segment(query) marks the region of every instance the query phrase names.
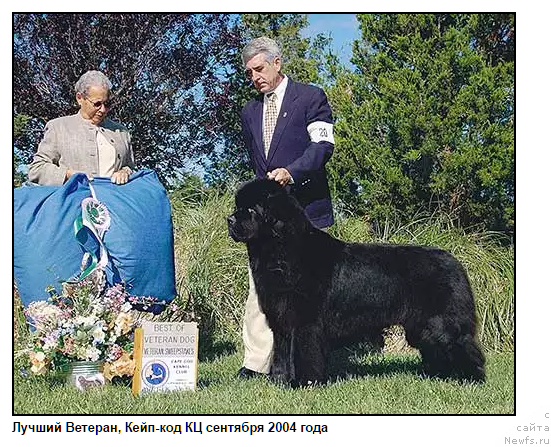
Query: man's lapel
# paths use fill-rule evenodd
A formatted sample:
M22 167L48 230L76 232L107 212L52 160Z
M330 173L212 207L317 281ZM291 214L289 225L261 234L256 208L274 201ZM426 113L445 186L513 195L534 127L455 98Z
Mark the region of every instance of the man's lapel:
M262 131L263 109L263 101L261 96L253 103L252 118L252 124L253 124L252 128L253 136L255 143L257 147L262 147Z
M264 154L264 149L262 133L263 109L263 95L260 95L254 103L253 106L251 119L252 121L253 147L259 154L258 160L266 164L266 158ZM267 163L264 167L264 171L267 165Z
M287 125L296 109L293 105L294 101L297 99L298 95L296 91L295 84L289 77L284 97L278 117L275 130L272 138L268 155L268 165L278 149L279 142Z

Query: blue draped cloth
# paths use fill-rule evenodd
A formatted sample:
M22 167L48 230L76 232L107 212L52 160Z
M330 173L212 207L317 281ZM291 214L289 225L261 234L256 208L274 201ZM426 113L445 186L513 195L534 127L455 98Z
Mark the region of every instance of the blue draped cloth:
M90 186L94 189L97 200L105 204L111 217L111 225L102 239L108 253L108 263L105 269L108 285L125 282L130 294L136 296L153 296L159 301L170 302L176 296L172 224L170 203L165 190L154 171L142 170L131 175L128 183L124 185L113 185L109 178L95 178L90 182L85 174L75 174L62 186L40 186L28 183L14 191L14 274L22 302L25 307L31 302L48 299L47 287L51 286L61 293L61 283L78 275L85 250L99 250L99 244L91 236L82 247L75 237L73 224L80 213L82 200L92 196Z

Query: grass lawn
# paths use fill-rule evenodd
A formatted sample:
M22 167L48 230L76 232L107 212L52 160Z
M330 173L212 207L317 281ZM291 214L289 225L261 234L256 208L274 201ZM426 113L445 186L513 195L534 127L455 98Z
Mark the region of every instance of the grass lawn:
M514 414L514 353L495 353L487 355L487 381L484 385L462 384L457 382L419 377L419 358L416 354L350 355L345 359L347 372L343 374L343 358L332 369L340 367L341 373L334 373L330 384L306 389L291 390L274 385L265 378L242 380L235 378L242 357L239 352L199 364L199 385L196 392L175 392L132 397L130 387L122 385L109 385L83 393L45 377L23 378L17 369L14 374L14 414L145 414L149 415L168 414L367 414Z

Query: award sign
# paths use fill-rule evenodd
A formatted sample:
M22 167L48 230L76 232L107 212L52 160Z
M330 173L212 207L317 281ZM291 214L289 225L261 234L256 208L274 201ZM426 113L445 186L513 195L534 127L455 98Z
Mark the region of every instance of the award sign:
M198 354L198 330L196 322L156 322L144 321L141 328L135 329L134 344L134 359L136 364L132 384L132 394L137 395L143 392L182 390L195 390L197 381Z

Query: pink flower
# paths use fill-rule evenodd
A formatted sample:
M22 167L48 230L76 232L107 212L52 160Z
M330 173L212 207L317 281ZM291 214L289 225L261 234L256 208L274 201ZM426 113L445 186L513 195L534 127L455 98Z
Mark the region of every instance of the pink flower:
M71 354L74 348L74 339L70 336L66 336L64 337L63 338L63 344L62 353L67 354Z
M169 306L169 310L172 312L177 312L179 310L179 306L176 303L172 302Z
M119 345L115 344L109 348L107 355L107 360L109 361L113 361L119 359L123 353L123 350Z

